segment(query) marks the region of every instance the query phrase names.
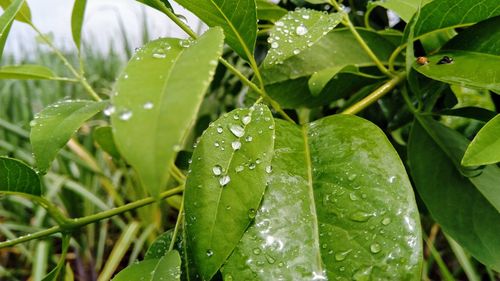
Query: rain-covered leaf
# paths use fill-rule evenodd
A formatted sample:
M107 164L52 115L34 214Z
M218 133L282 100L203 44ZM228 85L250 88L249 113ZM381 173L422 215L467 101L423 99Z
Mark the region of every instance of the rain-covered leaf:
M79 51L80 50L81 42L81 35L84 16L87 0L75 0L72 12L71 22L72 36L74 42Z
M6 7L4 5L4 9L5 9L0 17L0 59L2 56L6 40L9 34L12 23L13 22L15 17L20 10L23 4L24 4L24 0L16 0Z
M181 267L181 260L178 251L170 251L160 258L149 259L134 263L118 273L112 280L115 281L129 281L133 280L154 281L160 281L164 280L173 281L180 280L181 272L180 265Z
M468 25L500 15L500 8L498 0L464 1L450 0L441 0L437 1L433 1L422 7L421 12L421 16L416 23L414 32L415 40L428 33L445 29L467 26ZM404 42L406 42L407 34L405 32Z
M420 280L421 252L421 240L419 218L412 189L404 167L396 152L381 130L371 123L355 116L335 115L301 126L276 121L275 155L272 161L272 169L267 190L255 218L255 222L247 231L223 269L223 275L226 279L230 276L237 280L345 280Z
M476 136L472 141L468 147L466 151L463 159L462 164L466 166L474 166L490 164L500 162L500 115L498 115L491 120L480 130Z
M116 93L112 98L115 111L111 116L113 131L116 144L121 154L137 171L144 187L154 195L158 195L165 186L169 176L169 167L173 163L176 154L181 148L187 132L190 128L206 91L212 79L218 59L222 52L223 34L221 28L214 28L209 30L196 41L172 39L161 39L150 42L136 53L128 64L117 83Z
M173 232L172 230L168 230L157 237L147 250L144 256L144 260L153 259L158 259L162 257L168 252L171 241L172 240Z
M445 50L456 50L473 51L481 53L485 53L500 56L500 27L500 16L498 16L484 21L480 22L475 25L463 30L456 36L451 39L443 48Z
M59 280L59 275L62 269L65 265L66 259L66 255L70 244L69 244L71 237L70 235L64 235L62 241L62 246L61 244L62 251L61 256L60 254L59 260L55 268L48 273L42 280L43 281L55 281Z
M478 177L478 171L471 171L475 177L468 178L463 175L456 163L460 161L468 142L464 137L435 121L422 117L418 117L413 126L408 147L411 172L417 189L427 208L433 217L441 226L445 232L455 240L479 261L496 270L500 270L500 223L500 212L483 196L485 189L482 191L473 184L484 179L477 179L486 176L490 179L496 177L496 181L490 182L488 187L490 195L498 197L498 184L500 178L497 167L488 166Z
M31 127L31 131L30 138L34 155L37 163L37 167L40 172L44 173L49 169L52 162L61 148L69 141L71 137L81 126L84 122L105 108L108 102L97 102L81 100L63 100L45 108L35 116L35 119L30 123Z
M273 3L268 0L258 0L256 1L257 11L257 16L259 20L264 20L271 21L273 22L278 20L288 12L287 10Z
M266 188L267 176L270 171L274 142L274 121L268 108L263 105L256 105L248 109L236 109L214 122L203 134L193 154L191 168L192 172L188 175L185 194L185 215L188 252L194 267L205 280L209 280L223 264L231 253L254 217Z
M221 0L177 0L175 1L187 9L192 12L208 25L212 27L217 26L223 27L227 44L231 46L241 57L248 60L249 56L253 56L257 34L257 10L255 0L233 0L229 1Z
M9 66L4 66L0 67L0 79L18 79L16 80L25 79L52 79L57 76L51 70L44 66L38 65L11 65Z
M11 158L0 156L0 193L5 192L12 192L25 193L38 196L42 196L42 189L39 176L32 168L19 160Z
M403 20L408 23L414 14L415 14L421 4L423 6L433 0L383 0L385 1L380 1L368 2L368 10L372 9L377 6L380 6L384 8L392 11L396 13Z
M24 2L21 7L20 10L14 19L25 23L30 23L31 21L31 13L28 5L26 1L22 1ZM0 0L0 7L1 7L5 10L13 3L17 2L17 0Z
M445 51L428 57L429 63L424 65L420 65L416 63L413 64L413 68L422 74L432 79L452 84L456 84L469 87L492 90L496 92L500 92L500 56L483 53L470 52L469 51ZM453 61L449 63L439 63L446 55Z
M94 140L101 148L103 150L109 154L111 156L117 159L120 158L120 154L116 146L112 132L112 128L109 126L105 126L103 127L99 127L94 130L92 136Z
M338 13L326 14L322 12L303 8L290 12L276 22L269 36L268 41L270 44L270 49L266 58L264 65L280 64L289 57L300 54L304 50L310 47L338 25L342 19L342 15Z

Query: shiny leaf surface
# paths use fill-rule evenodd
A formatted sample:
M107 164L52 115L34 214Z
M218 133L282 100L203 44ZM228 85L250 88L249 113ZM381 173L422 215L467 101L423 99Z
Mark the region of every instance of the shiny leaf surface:
M115 141L122 156L135 168L145 188L154 195L158 195L168 180L170 166L173 162L176 154L181 148L186 132L190 129L206 90L211 82L218 59L221 54L223 42L223 36L221 28L213 28L208 31L196 41L169 39L161 39L150 42L136 53L127 66L117 82L116 93L112 98L113 104L115 108L111 118Z
M478 133L472 141L468 147L462 160L462 164L466 166L474 166L490 164L500 162L500 115L498 115L488 122Z
M0 79L52 79L57 76L51 70L44 66L38 65L11 65L9 66L4 66L0 67Z
M118 273L112 280L117 281L144 280L142 281L160 281L164 280L173 281L180 280L181 273L180 268L181 262L179 254L177 251L170 251L163 257L155 259L147 259L131 265Z
M421 240L418 214L411 186L401 161L384 134L373 124L357 117L345 115L333 115L300 127L287 123L277 121L275 150L269 182L262 204L257 213L254 224L249 228L223 270L223 276L244 280L333 280L337 278L348 280L420 280L421 250Z
M265 190L273 152L274 122L271 113L265 105L256 105L249 109L236 109L214 122L203 134L193 154L191 167L192 173L188 175L185 194L185 216L188 252L192 263L203 279L208 280L213 276L226 260L255 216Z
M19 160L11 158L0 156L0 193L5 192L12 192L25 193L38 196L42 196L42 189L39 176L33 169L24 163Z

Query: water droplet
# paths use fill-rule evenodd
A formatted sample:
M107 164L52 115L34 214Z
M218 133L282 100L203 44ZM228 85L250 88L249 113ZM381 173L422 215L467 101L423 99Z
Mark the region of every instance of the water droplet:
M31 127L36 126L38 122L36 121L38 120L31 120L29 124Z
M253 252L255 255L259 255L261 252L262 251L258 248L254 248L253 251Z
M387 225L391 223L391 219L387 217L386 219L385 217L382 221L382 224L385 225Z
M249 115L247 115L242 118L242 122L244 125L248 125L251 121L251 116Z
M274 125L270 125L268 128L271 130L275 129L274 128Z
M191 46L191 40L187 39L184 39L179 41L179 45L183 48L187 48Z
M254 219L256 215L256 210L252 208L251 209L250 208L248 212L248 216L250 219Z
M394 183L396 178L396 176L393 176L389 177L389 183Z
M155 105L151 102L146 102L145 104L144 102L143 108L147 110L152 109L154 106Z
M124 74L123 78L126 80L127 78L128 80L129 75L128 74Z
M381 247L380 244L376 243L372 244L370 246L370 251L375 254L380 252L381 251Z
M254 163L250 163L249 165L249 169L252 170L256 168L256 164Z
M234 116L233 114L233 119L235 120L239 120L239 115L235 114Z
M209 249L206 251L207 258L208 257L212 257L214 254L213 250Z
M235 141L231 143L231 145L233 149L234 151L235 149L235 151L240 149L241 147L241 142L237 141Z
M245 139L246 142L251 142L253 139L253 137L251 136L247 136Z
M133 114L132 111L128 110L124 110L120 113L119 118L119 119L123 121L129 121Z
M262 162L260 158L257 158L256 160L256 164L260 164Z
M302 15L302 18L307 20L308 19L311 17L307 14L303 14L305 15Z
M372 267L367 267L369 268L361 269L354 274L353 276L353 280L358 281L366 281L371 279L370 277L372 269Z
M308 29L302 24L296 27L295 31L297 35L302 36L308 33Z
M278 42L274 42L272 43L271 44L271 48L275 49L279 47L279 46Z
M163 52L154 52L152 55L153 58L162 59L164 59L168 56Z
M294 49L293 52L294 55L296 55L300 54L301 50L300 52L300 49Z
M234 135L239 138L243 136L245 132L243 127L242 127L238 125L231 125L229 129L230 129L230 130L233 134Z
M222 171L222 167L219 165L215 165L212 169L213 174L217 176L221 175L223 170Z
M282 27L284 26L284 22L280 21L277 21L275 24L275 26Z
M228 175L224 175L226 176L221 177L219 180L220 185L222 186L226 186L230 181L230 176Z
M220 126L216 128L217 133L221 134L222 132L223 134L223 128Z
M220 145L218 141L215 141L214 144L215 147L219 147Z
M270 166L266 166L265 170L267 173L271 173L272 171L272 166L268 165Z
M352 214L351 213L350 219L354 221L361 222L365 222L369 220L372 216L372 214L363 212L356 212Z
M105 110L104 108L104 112L103 110L104 115L108 116L112 115L115 111L115 107L113 106L108 106Z
M244 167L240 165L236 167L235 166L235 171L238 173L243 171L244 169Z
M269 255L266 255L266 259L269 264L274 264L276 260L276 259Z
M338 251L335 255L335 260L340 261L346 260L345 259L346 257L352 250L353 249L345 251L339 252Z

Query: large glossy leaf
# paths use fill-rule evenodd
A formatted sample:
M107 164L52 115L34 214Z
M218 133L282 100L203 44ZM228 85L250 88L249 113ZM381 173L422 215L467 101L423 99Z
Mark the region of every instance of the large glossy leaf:
M277 21L269 36L268 41L271 47L264 62L265 65L280 64L289 57L297 55L304 50L310 47L314 44L339 24L343 16L339 13L325 14L319 11L302 8L288 13Z
M72 12L71 22L72 36L74 42L79 51L80 50L81 42L81 35L84 16L87 0L75 0Z
M420 280L421 252L421 238L418 214L412 189L403 165L385 135L373 124L355 116L334 115L300 127L289 123L276 121L275 157L272 162L272 171L263 202L256 215L255 222L247 231L223 269L223 276L241 280Z
M238 109L231 112L214 122L203 134L194 152L190 168L192 172L188 177L186 185L185 198L186 229L188 250L192 263L203 279L208 281L213 276L226 260L233 250L254 217L260 203L266 187L267 175L271 168L271 161L274 143L274 123L271 113L267 107L262 105L256 105L248 109Z
M433 0L423 0L425 1L419 0L387 0L383 1L379 1L369 2L368 10L376 6L380 6L393 11L399 16L406 22L408 23L411 19L418 9L420 5L425 5Z
M491 120L480 130L467 149L464 156L462 160L462 164L466 166L473 166L491 164L495 163L500 162L500 115L498 115Z
M21 7L20 10L14 19L22 22L29 23L31 22L31 13L29 8L27 2L23 1L24 2ZM14 3L18 2L15 0L0 0L0 7L1 7L5 10L13 3Z
M278 20L288 12L287 10L267 0L256 0L257 14L258 19L260 20L264 20L271 21L273 22Z
M160 281L164 280L173 281L180 280L181 273L180 269L181 263L180 257L178 251L169 251L167 254L160 258L154 259L148 259L131 265L118 273L112 280L115 281L129 281L133 280L154 281Z
M116 93L112 98L116 110L111 116L113 131L116 144L122 155L135 169L138 173L142 183L153 195L157 195L165 185L168 179L170 166L174 161L176 152L180 150L186 133L190 128L206 91L213 76L217 61L222 52L223 34L221 28L212 28L196 41L180 41L176 39L161 39L150 42L136 53L127 66L117 83Z
M221 0L177 0L175 1L196 15L209 26L218 26L223 27L227 43L242 57L248 60L249 56L253 56L257 33L257 12L255 0L233 0L229 1Z
M4 66L0 67L0 79L18 79L16 80L25 79L52 79L57 76L51 70L44 66L36 65L12 65L10 66Z
M6 157L0 156L0 193L5 192L12 192L25 193L38 196L41 196L42 192L42 188L38 174L30 167L19 160Z
M441 225L444 231L460 244L479 261L496 270L500 270L500 224L500 214L481 193L475 186L472 181L478 179L465 177L457 167L456 162L460 160L468 141L462 137L458 136L456 132L434 121L420 116L413 126L408 147L410 164L412 176L418 191L426 206L435 220ZM493 195L497 194L499 178L496 171L496 184L490 186ZM490 170L485 173L491 174Z
M445 50L459 50L472 51L500 56L500 27L500 16L498 16L481 22L462 31L456 36L451 39L443 48Z
M79 129L84 122L105 108L108 102L98 102L79 100L65 100L60 102L50 105L37 114L34 120L30 123L31 127L31 131L30 138L34 155L37 162L37 167L40 172L44 173L49 169L51 164L58 152L70 139L77 129Z
M436 1L433 1L422 8L420 17L415 25L415 40L428 33L449 28L463 27L486 19L500 15L500 6L497 0L466 1L464 0L459 1L455 0L440 0ZM403 42L406 42L407 37L404 37Z
M6 9L4 6L4 10L5 9L3 13L0 17L0 58L2 57L3 51L5 44L7 38L10 31L10 29L15 17L20 10L23 4L24 4L24 0L14 0Z

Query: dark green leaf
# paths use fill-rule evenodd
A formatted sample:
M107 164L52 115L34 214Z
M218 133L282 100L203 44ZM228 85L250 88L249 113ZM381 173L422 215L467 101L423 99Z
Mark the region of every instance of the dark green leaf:
M31 20L31 13L27 3L24 0L22 6L20 10L16 16L15 19L16 20L30 24ZM0 7L1 7L5 10L13 3L17 1L15 0L0 0Z
M48 273L42 280L43 281L57 281L62 268L65 266L66 256L68 249L70 244L69 243L71 238L72 237L68 235L64 235L62 241L62 252L59 258L59 260L55 268Z
M183 141L195 118L204 95L213 76L217 61L222 52L223 34L221 28L213 28L208 31L196 41L180 41L176 39L161 39L150 42L143 48L136 53L127 66L117 83L117 92L112 98L116 110L111 116L112 125L116 144L121 154L137 171L144 187L154 195L158 195L167 182L169 175L169 167L173 163L176 154L182 147Z
M0 79L52 79L57 76L51 70L44 66L36 65L13 65L11 66L4 66L0 67Z
M255 0L233 0L229 1L221 0L177 0L175 1L192 12L208 25L212 27L217 26L223 27L227 43L242 57L248 60L250 56L253 56L257 33L257 13Z
M177 251L171 251L166 253L163 257L155 259L148 259L131 265L118 273L112 280L115 281L129 281L133 280L156 281L168 280L169 281L179 281L181 275L180 268L181 262L179 254Z
M109 126L104 126L106 127L102 127L96 128L93 132L93 138L96 143L106 152L111 156L114 158L118 159L120 158L120 154L118 150L114 141L113 133L112 132L112 128Z
M433 217L442 227L444 231L460 244L479 261L496 270L500 270L500 225L500 214L476 188L469 178L464 177L455 165L456 159L464 152L467 142L454 131L427 118L419 117L413 126L408 147L410 164L413 179L420 195ZM489 187L498 190L498 185ZM443 147L451 148L445 151ZM497 184L499 180L497 176Z
M490 164L500 162L500 115L498 115L491 120L481 129L473 140L470 144L466 151L463 159L462 164L466 166L474 166Z
M446 51L441 53L434 55L428 57L429 63L425 65L420 65L415 62L412 67L422 74L432 79L452 84L456 84L469 87L484 89L500 92L500 56L496 56L488 54L462 51ZM438 64L445 55L454 60L452 63Z
M80 50L81 44L81 34L84 16L87 0L75 0L72 12L71 23L72 34L73 40L78 50Z
M498 16L481 22L462 31L445 45L442 49L449 50L458 50L473 51L482 53L486 53L499 56L500 54L500 27L500 16Z
M395 151L381 130L371 123L355 116L334 115L300 127L289 123L276 121L275 155L272 162L272 171L262 205L258 211L254 223L247 231L223 269L224 276L240 280L361 280L420 280L421 254L421 240L419 220L413 192L404 167Z
M14 0L11 4L7 6L8 7L4 6L4 11L2 15L0 17L0 59L2 56L6 40L9 34L12 23L13 22L16 15L17 15L21 8L24 3L24 0Z
M42 189L39 176L33 169L19 160L0 156L0 193L4 191L9 192L14 192L25 193L38 196L42 196Z
M144 260L153 259L158 259L164 256L168 252L171 241L172 240L173 232L172 230L168 230L160 235L155 240L150 246L146 252L144 258Z
M84 122L105 108L107 104L106 102L96 102L80 100L65 100L48 106L36 115L34 120L30 123L31 127L31 131L30 138L34 155L37 162L37 167L40 172L44 173L49 169L52 162L61 148L69 141L71 137L81 126Z
M288 12L286 9L282 8L275 4L270 2L267 0L258 0L256 1L257 11L257 16L259 20L264 20L271 21L273 22L278 20Z
M209 280L223 264L231 253L254 217L266 188L267 174L270 170L274 143L274 123L271 113L267 107L262 105L256 105L249 109L237 109L218 119L205 131L195 149L191 166L192 173L188 175L185 194L185 206L187 245L194 267L205 280Z
M440 115L445 115L463 117L480 121L487 122L491 119L495 117L496 113L493 111L489 110L479 107L470 106L468 107L463 107L452 109L444 110L439 112Z

